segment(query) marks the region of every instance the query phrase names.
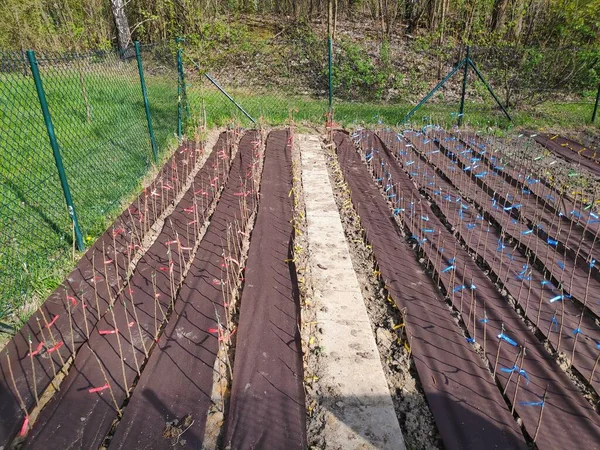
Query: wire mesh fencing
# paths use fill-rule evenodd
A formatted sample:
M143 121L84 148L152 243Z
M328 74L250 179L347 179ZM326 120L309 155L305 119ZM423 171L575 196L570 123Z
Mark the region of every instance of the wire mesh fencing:
M154 131L158 147L164 149L167 145L168 141L177 135L178 122L178 101L179 95L178 88L177 45L172 41L164 41L154 44L140 45L140 50L146 86L149 94L149 104ZM185 116L186 106L186 98L181 97L181 103L183 105L182 120Z
M600 79L600 50L587 48L570 49L506 47L472 47L470 51L470 59L475 67L469 66L466 75L464 116L461 120L463 124L475 127L498 126L534 126L539 123L548 126L584 126L590 124ZM382 123L388 125L402 125L407 114L459 65L466 55L467 47L441 43L434 45L416 39L412 42L350 41L340 38L333 48L333 83L335 118L345 122L350 111L354 111L356 121L366 123ZM434 123L450 126L458 123L465 73L461 66L428 100L411 119L411 125ZM508 119L493 94L510 113L512 121Z
M595 98L600 81L600 50L592 48L533 48L508 46L509 47L475 47L471 49L475 61L497 90L504 104L517 111L518 119L523 122L533 116L558 125L583 125L591 123Z
M418 48L406 56L404 47L365 41L358 44L349 39L340 38L331 45L331 87L329 80L330 73L328 40L320 38L312 33L304 33L293 30L286 36L257 40L247 44L253 51L233 51L225 44L213 43L210 57L198 52L194 42L188 42L185 49L188 77L191 81L189 99L195 113L205 114L207 125L225 123L231 118L243 123L249 119L203 75L208 75L247 112L257 121L270 125L279 125L291 119L297 123L322 124L326 122L330 108L329 95L334 112L334 121L341 125L372 124L383 123L395 126L417 101L427 93L430 85L436 83L436 75L452 68L458 59L458 49L446 52L441 49L435 52ZM416 65L404 64L408 57L423 62Z
M188 85L188 94L192 115L200 115L206 118L206 126L227 124L230 119L245 124L253 123L226 95L230 96L256 122L272 125L280 125L292 119L298 122L317 124L323 123L328 109L327 60L327 44L320 41L308 42L300 38L293 40L276 40L268 39L252 42L252 55L248 55L214 49L215 53L225 55L220 59L208 58L197 52L193 43L187 43L184 52L186 75L190 81Z
M269 124L278 125L292 116L299 122L324 123L329 107L328 98L331 91L335 122L345 126L377 124L403 127L406 115L465 58L466 46L443 41L433 43L420 38L382 41L379 37L339 33L331 48L331 87L329 81L329 55L327 39L307 31L290 30L282 35L246 42L238 48L232 48L231 43L212 42L209 56L197 53L194 42L188 45L185 52L198 62L197 74L208 73L252 116ZM462 116L460 109L465 72L460 69L436 91L411 119L411 125L438 123L449 127L458 122L478 128L493 126L582 126L590 124L600 77L598 49L525 48L513 47L473 47L470 58L482 77L469 65L466 76L465 105ZM204 80L198 80L200 86L192 87L197 103L203 101L208 123L222 123L227 117L239 114L223 103L223 97ZM510 114L510 121L488 90L488 85Z
M399 45L366 41L359 44L343 37L331 45L331 87L329 78L330 74L328 41L308 33L280 39L267 39L252 43L252 55L231 53L224 48L212 48L213 53L226 56L216 59L206 58L196 53L193 44L188 44L185 50L190 81L190 104L195 104L193 110L206 116L207 125L222 125L231 118L244 123L248 117L203 76L207 74L255 120L271 125L279 125L291 119L298 123L323 124L328 118L330 93L335 124L347 126L376 124L399 125L402 119L436 82L457 64L461 56L461 48L440 48L432 49ZM444 86L430 104L425 107L417 118L421 121L442 120L456 120L457 109L453 102L460 98L460 81L458 76L453 82ZM477 110L494 116L492 107L485 103L476 105ZM410 65L409 60L419 63Z
M34 55L64 170L85 244L89 244L106 229L108 219L115 216L124 201L137 189L154 161L140 79L140 73L134 48L121 53L114 51L93 51L82 53L39 53ZM68 211L55 160L30 61L24 52L2 52L0 58L0 318L19 311L22 306L36 297L42 297L62 281L66 271L71 267L74 242L74 227ZM144 47L141 53L150 108L158 148L162 154L177 131L177 71L171 46L165 43Z

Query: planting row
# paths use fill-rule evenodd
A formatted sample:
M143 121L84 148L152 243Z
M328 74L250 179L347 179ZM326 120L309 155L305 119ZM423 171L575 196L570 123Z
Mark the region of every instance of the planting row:
M246 448L260 442L285 443L288 448L306 447L305 415L300 341L298 292L293 263L293 242L291 182L291 134L287 131L273 131L267 139L263 173L264 144L260 132L249 132L240 137L232 130L221 134L211 153L182 146L167 170L170 177L164 196L156 187L145 191L87 255L65 283L73 292L60 288L9 345L1 363L3 371L1 445L20 442L26 447L138 448L182 444L198 447L226 440L234 448ZM164 226L155 226L156 237L148 233L155 218ZM85 291L75 279L78 275L87 282ZM242 346L234 353L237 336Z
M144 244L155 222L164 217L203 162L204 148L189 142L178 149L152 182L85 254L77 266L67 278L32 316L5 348L0 360L0 446L4 445L21 429L25 432L28 413L39 404L46 390L58 388L53 383L65 365L88 338L115 298L122 293L137 262L144 253Z
M125 400L129 398L150 356L157 355L153 351L173 311L179 290L188 271L200 238L201 226L210 213L210 204L219 198L220 187L228 177L232 146L227 145L228 135L223 134L216 146L165 223L163 229L137 266L128 285L119 296L111 300L109 311L96 326L85 345L78 353L59 390L42 410L26 440L26 447L68 446L75 441L85 448L100 448L116 418L121 417ZM75 428L62 426L67 423L76 424Z
M534 136L535 140L540 144L552 152L570 162L575 163L589 170L596 176L600 175L600 168L597 150L587 148L579 143L561 136L553 134L539 134Z
M235 263L241 260L241 244L254 208L257 191L253 181L261 155L257 151L261 149L260 134L253 132L242 135L237 153L219 158L227 165L231 164L226 184L198 247L196 256L191 262L188 273L170 311L171 315L139 380L108 447L113 448L145 448L165 439L177 439L186 427L185 440L194 449L202 446L207 414L212 405L213 378L222 373L215 365L220 347L228 342L232 332L229 305L240 278L240 269Z
M512 297L519 303L524 313L539 332L549 339L555 350L566 353L582 374L597 388L600 376L593 376L594 366L599 353L596 342L600 342L600 334L593 315L586 312L592 281L592 270L577 267L554 247L522 226L510 213L511 208L493 204L493 198L478 188L466 174L454 166L452 157L448 158L441 152L424 143L429 138L408 132L402 138L385 132L384 140L420 189L439 209L469 250L481 260ZM575 298L565 287L574 285L582 288L575 291L582 294L580 304L575 304ZM564 261L562 272L553 277L552 264L559 258Z
M517 277L518 283L508 283L511 294L525 303L531 300L529 295L532 277L530 267L517 266L520 259L510 265L514 257L505 242L494 237L497 230L483 218L449 180L424 162L426 155L438 155L446 160L439 166L456 168L455 161L442 153L441 144L419 153L412 142L418 140L424 145L430 144L428 137L411 135L411 143L402 136L386 135L387 147L374 134L361 132L354 135L361 157L349 146L347 136L336 136L339 158L352 192L353 202L358 210L388 290L400 308L406 308L405 324L417 370L445 445L452 448L502 445L502 439L511 439L511 446L525 446L525 436L542 447L552 448L576 443L587 447L598 440L598 425L595 412L504 296L468 252L479 254L479 262L492 269L497 278ZM452 320L451 311L438 293L407 298L406 293L394 289L394 282L404 287L418 269L407 267L412 256L403 249L406 245L389 220L390 215L409 233L434 277L413 286L437 285L459 320L460 327ZM389 208L368 214L374 193L367 194L367 180L373 184L367 165L384 191L378 202L387 200ZM448 417L448 409L452 410L451 418L473 425L460 428L462 442L457 437L457 426ZM470 179L461 186L464 190L477 185ZM517 418L525 434L520 433L512 416ZM471 360L464 357L456 361L461 352L471 355ZM421 192L429 197L433 205L421 197ZM490 428L499 431L501 438L490 432ZM574 314L572 321L585 316ZM456 173L470 172L458 168Z
M420 266L411 247L405 242L400 228L394 225L386 199L380 194L362 157L356 151L348 137L341 132L335 136L338 157L342 172L350 190L352 201L361 219L367 240L371 246L387 290L400 310L406 310L404 322L412 356L440 434L447 448L485 448L491 443L503 448L525 448L524 441L518 428L506 408L503 400L480 357L473 351L458 330L447 306L435 285ZM485 410L486 415L476 413Z

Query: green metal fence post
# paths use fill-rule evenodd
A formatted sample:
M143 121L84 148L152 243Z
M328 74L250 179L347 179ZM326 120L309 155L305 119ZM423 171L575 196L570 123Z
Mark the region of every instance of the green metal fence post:
M184 120L190 118L189 105L187 96L187 92L185 78L185 73L183 59L183 49L179 46L181 62L180 68L181 72L182 89L183 109L183 114ZM183 38L179 38L181 43L186 40Z
M468 63L464 65L463 82L462 87L460 107L458 118L458 126L460 127L462 124L464 113L464 106L467 86L469 65L468 62L470 59L470 46L466 46L466 53L465 60Z
M595 104L592 116L592 123L595 123L596 118L600 101L600 85L599 85L595 101Z
M155 139L152 123L150 109L148 99L146 86L143 72L143 68L141 55L139 42L136 40L134 44L137 62L144 103L151 144L154 160L156 164L158 161L158 152Z
M328 36L328 73L329 95L329 111L332 112L333 98L333 92L332 77L333 79L332 70L332 61L333 53L332 40L331 36Z
M175 40L177 47L177 59L178 81L178 117L177 132L179 140L183 139L182 138L182 113L183 115L182 106L182 95L184 87L183 84L183 71L181 51L179 44L181 41L179 37L176 37Z
M27 50L27 56L34 80L48 135L53 152L54 157L69 214L73 224L76 244L79 251L83 251L85 248L81 231L79 225L75 208L72 199L57 140L47 101L41 79L35 54L33 50Z

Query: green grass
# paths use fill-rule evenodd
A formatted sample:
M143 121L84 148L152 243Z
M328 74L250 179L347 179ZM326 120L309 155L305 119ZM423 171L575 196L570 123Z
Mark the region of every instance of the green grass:
M477 129L542 128L554 127L565 128L579 128L590 123L593 107L593 98L587 102L574 103L560 102L546 102L536 107L525 110L509 111L513 119L512 123L504 116L500 109L489 103L466 102L465 109L464 124ZM268 93L262 94L254 94L239 90L230 90L230 95L255 119L274 126L286 123L292 112L295 122L317 125L324 125L328 104L327 99L316 99L311 97ZM334 100L335 122L343 126L371 126L379 124L390 126L402 126L401 122L414 105L405 103L354 102ZM220 126L226 124L232 116L243 123L250 123L238 109L218 91L211 89L197 90L192 88L189 93L193 114L197 115L201 110L201 102L204 101L209 126ZM410 125L417 126L433 123L448 127L455 125L457 121L458 104L430 103L424 105L410 120Z
M124 201L139 190L141 181L152 165L152 155L136 61L123 62L109 55L101 60L84 59L79 68L67 64L48 67L41 61L41 74L66 173L83 234L88 245L96 239L120 211ZM61 282L74 264L71 257L72 231L52 152L32 79L18 72L0 75L0 197L0 319L10 313L18 312L22 305L34 299L43 299ZM146 75L146 80L157 144L162 153L173 140L177 122L177 76L169 78Z

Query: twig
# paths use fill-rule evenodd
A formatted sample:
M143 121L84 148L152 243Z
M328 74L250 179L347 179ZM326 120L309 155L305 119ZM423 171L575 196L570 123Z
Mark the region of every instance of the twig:
M519 371L517 374L517 378L514 395L513 396L511 414L513 414L514 413L517 396L519 387L520 379L521 379L520 372L522 370L524 371L523 367L524 363L524 359L526 354L526 347L522 347L521 356L521 361L519 367L518 365Z
M546 386L542 399L542 403L539 418L536 426L536 430L533 438L533 442L535 443L541 426L542 418L546 400L547 394L548 386Z
M102 374L104 378L105 383L108 387L111 395L112 400L117 412L119 417L122 417L122 412L119 407L115 398L114 393L103 366L99 358L92 348L91 348L88 343L88 348L94 356L98 364Z
M497 370L497 368L499 360L500 351L503 341L501 338L498 343L497 353L496 355L494 367L493 372L493 378L495 378ZM501 328L501 332L503 335L505 330L504 328L504 324L502 324Z
M35 364L33 358L34 354L33 353L31 336L28 336L29 353L31 366L32 370L33 385L34 395L36 402L36 406L39 406L39 401L37 387L37 382L35 370Z

